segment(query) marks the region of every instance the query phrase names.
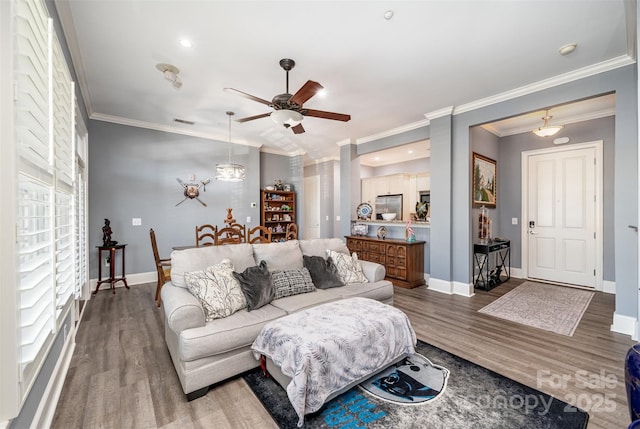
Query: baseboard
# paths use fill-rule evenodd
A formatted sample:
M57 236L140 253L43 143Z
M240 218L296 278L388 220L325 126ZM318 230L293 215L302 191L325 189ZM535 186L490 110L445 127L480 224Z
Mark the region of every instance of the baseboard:
M133 285L149 283L157 283L157 274L154 270L154 272L139 273L126 275L127 284L130 286ZM93 293L95 290L98 279L90 279L90 289ZM114 284L117 289L118 288L124 287L124 282L120 281ZM101 284L101 290L106 287L110 286L106 284Z
M631 336L633 340L637 340L637 319L632 317L618 314L614 313L613 319L613 323L611 326L611 331Z
M61 355L54 369L53 375L47 385L33 419L30 427L34 429L50 427L54 417L58 401L60 397L75 348L75 326L72 331L68 335ZM71 321L72 325L75 322Z
M474 285L469 283L455 282L456 281L452 282L452 294L470 297L474 295Z
M522 269L521 268L517 268L511 267L510 270L510 275L511 277L520 279L524 278L522 273Z
M605 293L614 294L615 296L616 290L616 285L615 281L608 281L604 280L602 284L602 289L601 291Z
M448 294L452 294L452 286L451 281L438 279L434 278L429 278L428 284L428 288L435 291Z

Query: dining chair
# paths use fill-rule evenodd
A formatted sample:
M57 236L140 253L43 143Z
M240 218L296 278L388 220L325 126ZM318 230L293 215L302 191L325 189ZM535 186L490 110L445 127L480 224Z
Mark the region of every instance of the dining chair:
M248 241L250 243L270 243L272 239L271 234L271 229L261 225L259 225L249 230Z
M157 284L155 296L157 307L161 307L161 297L160 292L162 287L166 282L171 281L171 258L160 258L154 230L151 228L149 232L153 254L157 272Z
M239 229L230 227L225 227L218 229L216 226L214 233L214 241L215 245L232 244L238 244L243 242L242 232Z
M213 225L207 224L203 224L203 225L195 227L196 237L196 247L215 245L215 233L216 229Z
M298 228L296 224L294 223L288 223L286 229L285 240L296 240L298 236Z
M228 226L228 227L236 229L239 231L241 238L241 242L247 242L247 231L246 226L238 223L233 223L229 225Z

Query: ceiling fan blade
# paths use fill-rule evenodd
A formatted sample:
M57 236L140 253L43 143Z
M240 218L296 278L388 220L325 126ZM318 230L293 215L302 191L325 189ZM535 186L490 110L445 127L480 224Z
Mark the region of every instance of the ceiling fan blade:
M321 118L334 120L348 122L351 118L351 116L347 114L343 114L332 112L323 111L311 109L303 109L299 112L306 116Z
M296 134L300 134L305 132L305 131L301 123L297 125L292 127L291 128L295 135Z
M289 103L294 104L301 106L308 100L316 94L319 90L323 89L323 86L317 82L309 80L289 99Z
M270 106L273 104L271 102L252 95L232 88L224 88L225 93L226 92L231 92L254 101Z
M236 122L242 123L253 120L262 118L267 117L271 115L271 112L267 113L266 113L248 117L237 119Z

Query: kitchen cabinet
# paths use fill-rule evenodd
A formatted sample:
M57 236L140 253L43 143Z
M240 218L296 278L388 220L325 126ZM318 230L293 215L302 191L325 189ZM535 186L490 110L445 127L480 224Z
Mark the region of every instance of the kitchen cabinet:
M381 239L370 237L346 236L346 243L350 253L355 252L359 259L378 263L386 267L386 279L390 281L396 286L407 288L413 288L426 284L424 277L424 251L425 241L408 242L403 240Z
M375 220L375 200L377 196L386 195L403 194L403 207L402 220L408 219L411 213L415 212L415 206L419 199L419 192L430 190L430 176L428 172L415 174L398 174L383 176L365 178L361 179L361 202L367 202L372 205L374 212L372 216Z

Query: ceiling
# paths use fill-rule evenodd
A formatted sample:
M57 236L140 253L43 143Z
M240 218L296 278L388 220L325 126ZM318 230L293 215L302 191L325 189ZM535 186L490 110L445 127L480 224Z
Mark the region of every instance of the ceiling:
M429 113L453 106L453 114L635 62L635 3L618 0L566 1L327 1L55 0L90 118L213 139L212 144L225 144L229 138L227 111L235 111L234 119L270 112L270 107L222 90L227 86L267 100L285 91L285 73L278 64L281 58L293 58L297 64L289 74L289 93L294 93L309 79L323 84L326 95L313 97L303 104L306 108L351 114L349 123L309 117L302 121L306 132L298 135L266 118L231 125L232 142L260 147L262 151L287 154L305 154L306 163L339 157L339 143L359 143L428 124ZM511 118L484 126L499 136L539 126L544 109L521 118ZM582 104L579 116L568 107L551 110L556 122L569 117L588 116L612 106ZM175 89L156 67L160 62L177 66L183 85ZM577 42L577 49L568 56L559 55L560 46ZM178 42L188 38L193 46L187 49ZM175 119L191 121L193 125L177 123ZM384 18L387 11L393 11L391 19Z

